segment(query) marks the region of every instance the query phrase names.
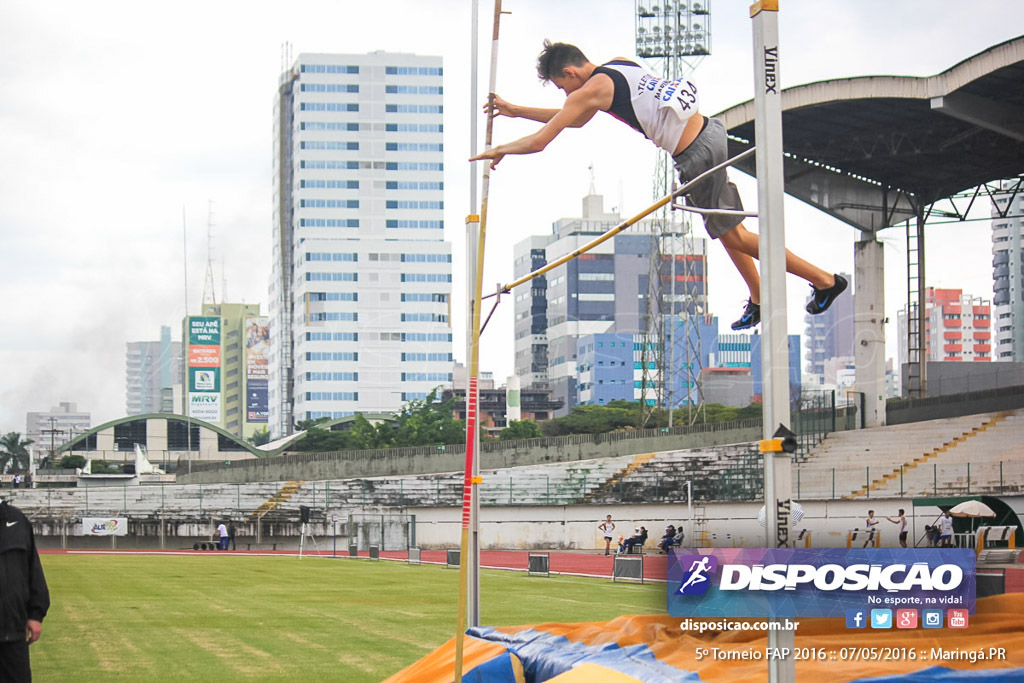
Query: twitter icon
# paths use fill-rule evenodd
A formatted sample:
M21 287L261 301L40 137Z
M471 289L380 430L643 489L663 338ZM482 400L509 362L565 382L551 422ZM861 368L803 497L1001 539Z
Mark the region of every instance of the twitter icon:
M888 629L892 628L892 611L889 609L871 609L871 627L875 629Z

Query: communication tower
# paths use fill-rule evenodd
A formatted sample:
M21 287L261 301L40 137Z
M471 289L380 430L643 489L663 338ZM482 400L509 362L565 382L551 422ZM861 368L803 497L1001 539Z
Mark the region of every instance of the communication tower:
M706 242L693 234L691 217L665 207L652 217L656 234L652 244L645 321L646 336L640 352L642 370L641 399L646 424L654 407L667 409L669 426L673 426L673 410L678 406L687 405L688 424L704 420L703 397L699 381L702 368L702 349L701 322L709 320L706 289L707 265ZM662 78L673 80L689 77L711 49L709 0L702 2L666 2L658 4L637 0L635 24L636 53ZM659 198L671 193L675 180L675 169L668 153L661 151L654 175L654 197Z

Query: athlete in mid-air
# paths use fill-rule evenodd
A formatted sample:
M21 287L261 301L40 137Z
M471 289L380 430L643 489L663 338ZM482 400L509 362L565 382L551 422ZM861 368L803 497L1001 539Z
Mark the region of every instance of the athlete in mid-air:
M542 82L552 82L566 94L565 104L559 109L532 108L512 104L496 96L485 108L490 115L524 118L545 124L537 132L517 140L497 146L469 160L490 160L492 170L507 155L540 153L565 127L582 127L599 111L605 111L638 131L672 156L681 181L685 183L727 160L726 130L719 120L706 117L700 113L698 92L691 80L670 81L656 77L639 64L625 59L616 59L599 66L590 62L578 48L570 44L545 42L536 67ZM745 228L739 215L704 215L705 226L711 238L720 240L747 285L750 295L742 316L731 325L734 330L751 328L760 322L760 278L754 259L758 258L758 236ZM786 250L786 270L811 283L813 294L805 309L814 316L824 312L849 285L840 274L831 274ZM742 211L739 193L723 168L700 182L687 192L688 204L697 208Z

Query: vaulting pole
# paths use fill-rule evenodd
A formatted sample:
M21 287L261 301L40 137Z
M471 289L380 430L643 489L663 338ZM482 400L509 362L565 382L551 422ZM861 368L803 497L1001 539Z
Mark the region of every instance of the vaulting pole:
M704 172L632 217L615 226L585 245L508 284L501 287L500 292L507 293L515 287L525 283L591 250L632 226L647 216L670 203L676 198L681 196L700 181L721 169L729 166L755 153L757 148L751 147L740 154ZM704 214L713 214L736 215L736 211L716 210L700 210ZM752 216L757 214L742 212L743 216ZM496 295L492 293L482 298L489 298Z
M479 216L471 214L467 219L467 259L473 260L476 268L469 268L472 292L470 321L467 395L465 467L463 495L462 530L460 549L459 594L456 642L455 683L462 683L463 654L468 610L471 625L479 625L479 502L476 488L480 482L478 457L479 439L478 389L480 328L482 299L482 284L490 176L490 164L483 164L481 209ZM499 28L502 0L495 0L494 11L488 99L493 104L496 82ZM492 148L493 110L486 119L485 150Z

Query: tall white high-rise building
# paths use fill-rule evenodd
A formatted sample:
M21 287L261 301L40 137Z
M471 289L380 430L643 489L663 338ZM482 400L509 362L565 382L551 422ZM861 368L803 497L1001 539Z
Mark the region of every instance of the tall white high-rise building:
M443 239L443 75L441 57L376 52L364 55L302 54L282 77L275 106L273 268L270 289L269 428L274 435L290 434L296 421L320 417L343 417L358 412L390 412L452 379L452 335L450 323L451 245Z
M1024 335L1019 331L1024 323L1024 224L1024 191L1011 192L1017 183L1007 180L1002 186L1007 192L996 194L993 199L992 217L993 267L993 319L994 344L993 361L1024 362Z

